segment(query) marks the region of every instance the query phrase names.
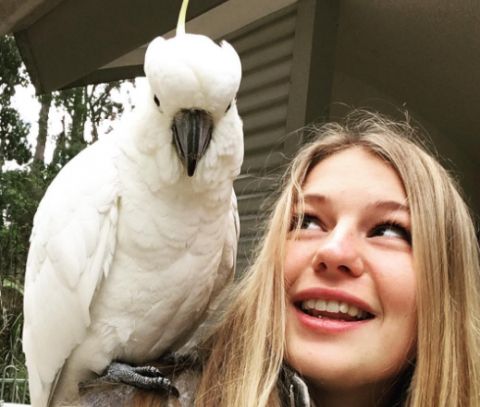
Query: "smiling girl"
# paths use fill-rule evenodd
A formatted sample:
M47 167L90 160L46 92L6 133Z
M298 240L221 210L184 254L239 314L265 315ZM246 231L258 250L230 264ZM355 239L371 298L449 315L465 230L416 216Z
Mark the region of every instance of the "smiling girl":
M348 118L345 125L327 124L317 129L315 139L300 151L286 173L279 198L273 210L254 263L235 288L213 334L200 350L202 358L198 369L178 370L171 376L181 398L171 397L168 405L207 407L371 407L479 407L480 403L480 280L479 249L472 220L453 180L437 161L414 142L414 130L407 123L395 123L368 112L357 112ZM136 390L115 405L163 405L158 396Z
M480 407L480 273L478 245L472 220L453 180L437 161L414 142L414 130L406 123L395 123L368 112L357 112L348 118L345 125L327 124L318 129L316 138L299 153L288 170L256 261L238 287L236 299L230 303L222 326L217 332L197 396L197 406L266 406L293 405L337 406ZM286 365L297 373L279 375Z

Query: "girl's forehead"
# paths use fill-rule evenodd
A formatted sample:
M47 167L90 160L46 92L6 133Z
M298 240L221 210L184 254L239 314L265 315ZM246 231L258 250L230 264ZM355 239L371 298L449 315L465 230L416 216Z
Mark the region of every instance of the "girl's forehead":
M351 194L365 192L380 194L390 194L399 198L405 198L405 194L402 181L392 166L369 151L362 147L352 147L333 154L327 157L318 163L311 169L306 178L302 189L304 194L329 193L340 193Z

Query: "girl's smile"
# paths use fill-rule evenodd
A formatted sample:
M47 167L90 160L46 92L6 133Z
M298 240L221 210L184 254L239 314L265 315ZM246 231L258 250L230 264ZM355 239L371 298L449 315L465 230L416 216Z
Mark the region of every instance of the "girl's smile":
M405 369L414 351L416 336L415 294L416 281L412 258L409 210L403 186L396 172L382 160L358 147L344 150L326 158L311 170L303 186L304 208L293 216L298 228L293 228L287 243L285 262L285 275L288 301L287 310L287 359L292 366L315 384L319 392L329 392L335 389L354 394L360 389L375 388L381 383L387 383Z

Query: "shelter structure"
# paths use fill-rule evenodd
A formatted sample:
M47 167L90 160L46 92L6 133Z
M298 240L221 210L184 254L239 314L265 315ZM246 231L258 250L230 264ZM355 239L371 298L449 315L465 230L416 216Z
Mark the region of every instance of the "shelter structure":
M239 266L243 267L258 230L263 211L262 204L275 186L275 180L292 155L305 140L295 130L309 123L338 118L354 107L368 107L400 118L405 108L430 135L441 156L448 157L447 167L457 174L476 213L480 213L480 4L478 0L404 0L400 2L392 0L191 0L186 30L230 41L240 54L243 66L243 81L238 97L239 109L244 121L246 154L241 176L236 183L242 226ZM157 35L172 35L181 0L101 0L3 0L0 4L0 33L13 33L38 93L86 84L141 76L145 45Z

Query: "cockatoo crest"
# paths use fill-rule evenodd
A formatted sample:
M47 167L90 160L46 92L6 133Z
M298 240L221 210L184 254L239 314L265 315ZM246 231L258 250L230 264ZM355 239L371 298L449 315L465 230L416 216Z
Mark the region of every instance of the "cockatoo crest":
M224 41L219 46L206 36L191 34L182 34L167 40L158 37L150 43L146 51L144 68L148 82L154 95L158 98L159 108L163 113L172 116L181 109L197 108L205 110L212 114L215 120L221 118L234 100L241 81L241 65L239 57L231 45Z

